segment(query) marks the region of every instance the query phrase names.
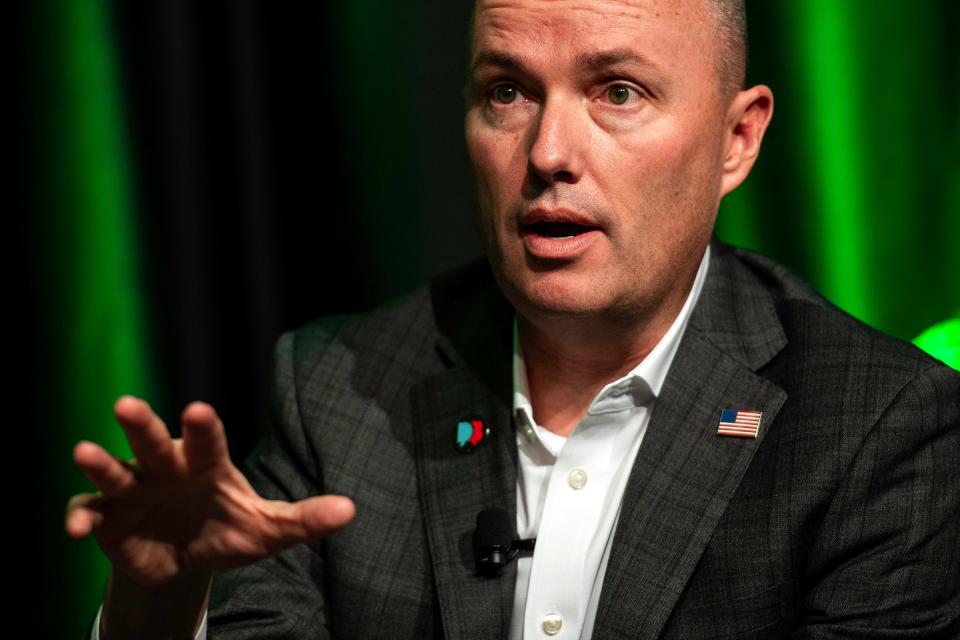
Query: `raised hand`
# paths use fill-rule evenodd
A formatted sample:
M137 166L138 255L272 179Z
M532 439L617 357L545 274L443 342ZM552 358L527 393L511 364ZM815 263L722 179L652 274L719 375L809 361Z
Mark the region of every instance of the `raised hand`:
M75 495L68 501L65 525L68 534L77 539L92 533L115 569L143 587L160 586L184 575L247 564L300 543L326 535L349 523L356 510L351 500L340 496L317 496L293 503L261 499L230 460L223 425L210 404L192 402L182 413L182 438L172 439L164 423L144 401L125 395L116 402L114 410L136 458L123 463L94 442L82 441L74 449L74 461L99 491Z

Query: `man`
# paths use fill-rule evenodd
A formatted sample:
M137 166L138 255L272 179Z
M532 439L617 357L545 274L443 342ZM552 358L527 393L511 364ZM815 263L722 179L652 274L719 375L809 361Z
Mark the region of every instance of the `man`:
M265 638L334 637L853 638L960 637L960 492L953 464L960 447L960 377L914 349L870 330L842 314L771 261L710 241L719 200L747 178L772 113L772 92L762 85L741 90L745 61L741 5L727 0L480 0L474 14L465 136L476 173L488 263L454 273L397 305L362 317L319 321L281 338L276 351L277 428L247 459L246 478L229 462L222 425L209 405L194 402L183 413L183 439L173 440L145 402L122 397L114 409L137 457L123 464L93 443L79 443L74 459L100 491L71 498L65 528L75 538L93 532L114 565L98 626L100 638L193 637ZM505 506L523 537L537 537L535 552L492 577L476 572L470 541L477 511ZM470 425L470 442L459 440L461 423Z

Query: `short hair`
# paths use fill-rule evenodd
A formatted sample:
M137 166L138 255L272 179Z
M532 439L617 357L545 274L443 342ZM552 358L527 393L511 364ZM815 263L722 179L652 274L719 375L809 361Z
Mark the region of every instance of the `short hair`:
M709 0L709 5L716 25L718 38L717 55L717 68L723 95L730 96L744 88L746 83L748 52L747 27L745 0Z

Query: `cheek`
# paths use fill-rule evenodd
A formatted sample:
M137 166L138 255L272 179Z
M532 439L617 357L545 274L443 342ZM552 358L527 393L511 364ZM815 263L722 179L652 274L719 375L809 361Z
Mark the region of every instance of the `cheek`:
M489 127L478 121L482 116L468 117L466 129L466 140L467 148L473 167L482 208L491 207L498 209L506 206L513 193L519 195L525 166L523 162L517 163L522 154L520 148L522 137L519 132L504 132Z
M678 124L648 137L633 146L635 174L640 176L651 188L650 196L667 201L681 200L685 201L711 187L717 173L714 160L715 141L705 131L693 130Z
M714 196L718 189L720 176L711 160L713 151L703 138L676 129L660 131L633 141L623 153L610 155L605 171L612 181L601 188L608 193L619 194L617 208L625 223L627 251L639 251L648 256L654 254L662 257L676 251L679 245L684 245L704 235L704 225L710 225L715 207Z
M608 153L601 156L604 166L596 175L609 177L601 187L603 192L614 195L620 202L618 207L624 215L641 223L648 223L669 213L663 209L670 209L669 203L677 198L687 180L685 176L688 169L689 151L676 137L662 131L662 135L646 135L630 141L629 145L620 146L619 153Z
M506 231L504 221L509 207L511 188L509 182L512 178L509 169L509 148L505 143L503 134L492 130L481 122L472 121L468 115L465 138L467 149L473 168L478 209L480 230L489 256L501 256L500 244Z

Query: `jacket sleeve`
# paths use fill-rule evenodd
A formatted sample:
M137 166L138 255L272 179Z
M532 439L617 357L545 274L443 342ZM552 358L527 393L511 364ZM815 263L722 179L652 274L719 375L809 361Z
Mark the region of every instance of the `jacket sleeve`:
M804 596L798 629L791 637L795 640L829 639L960 638L960 391L960 373L939 365L920 374L904 386L874 424L843 477L815 535L801 589Z
M323 574L322 541L297 546L247 566L215 573L209 607L208 636L211 640L272 640L328 637ZM267 499L295 501L322 493L319 471L311 453L300 416L294 366L295 333L280 336L274 351L273 416L274 427L258 444L243 464L242 470L258 494Z

